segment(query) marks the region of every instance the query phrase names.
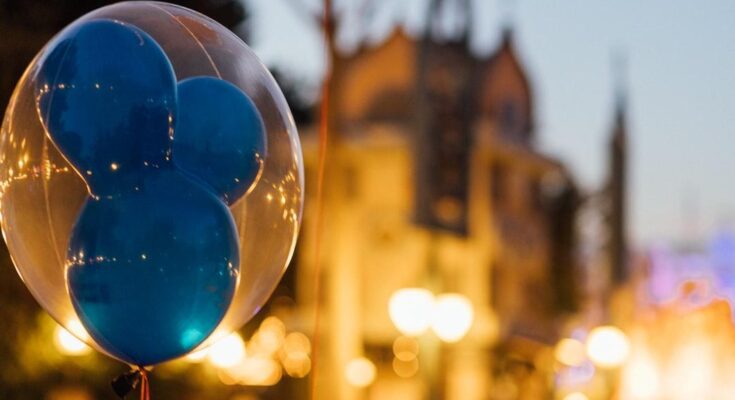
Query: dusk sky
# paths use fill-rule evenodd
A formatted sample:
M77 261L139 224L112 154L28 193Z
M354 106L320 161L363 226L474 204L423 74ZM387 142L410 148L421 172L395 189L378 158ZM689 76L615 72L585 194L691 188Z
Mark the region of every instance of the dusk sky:
M615 54L624 54L627 61L626 83L629 101L629 129L631 152L631 233L637 244L644 245L656 240L705 240L718 229L735 227L735 38L735 2L728 0L693 1L689 0L568 0L546 1L474 0L474 50L479 54L487 54L496 46L503 24L513 25L518 51L529 72L536 99L537 132L542 150L559 157L570 167L583 190L592 191L601 186L606 174L608 136L612 119L616 77L613 60ZM318 84L324 66L319 33L292 3L301 1L314 10L318 2L309 0L245 0L252 13L253 33L251 45L268 65L277 65L314 86ZM410 32L421 25L426 0L373 0L381 11L371 26L363 26L353 20L342 42L348 47L365 34L370 41L377 43L388 34L396 23L404 24ZM338 1L344 9L351 10L359 0Z

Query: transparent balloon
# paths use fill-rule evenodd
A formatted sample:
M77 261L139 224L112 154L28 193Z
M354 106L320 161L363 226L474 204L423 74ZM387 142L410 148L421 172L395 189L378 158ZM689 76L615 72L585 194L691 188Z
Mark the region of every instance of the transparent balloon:
M236 242L239 246L239 273L232 302L217 327L199 347L205 347L239 328L256 314L276 287L291 258L300 226L303 197L303 166L300 145L294 122L282 93L267 69L252 51L233 33L208 17L182 7L164 3L140 1L120 3L93 11L68 26L35 57L18 83L5 114L0 137L0 220L4 237L18 273L37 301L62 325L79 338L101 351L106 347L96 342L82 329L70 296L66 270L71 267L68 256L74 230L87 197L100 195L93 187L106 188L107 174L98 175L94 186L60 143L53 138L41 117L43 104L38 93L40 65L62 38L82 25L99 20L113 21L142 31L158 44L170 62L177 82L197 77L211 77L227 83L245 93L259 113L264 130L267 152L261 160L257 178L247 192L232 190L224 194L224 203L230 210L237 232ZM205 82L203 89L190 84L188 90L199 96L211 95ZM197 160L202 169L217 164L218 160ZM163 188L176 185L176 181L164 177ZM123 168L112 162L112 170ZM177 126L171 134L175 143ZM195 101L187 106L197 108Z

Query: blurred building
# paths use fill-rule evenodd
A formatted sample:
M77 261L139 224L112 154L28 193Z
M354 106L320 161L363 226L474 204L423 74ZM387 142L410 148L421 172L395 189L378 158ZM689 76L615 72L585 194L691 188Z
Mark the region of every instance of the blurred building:
M307 325L318 302L322 311L318 384L320 397L340 399L436 399L543 398L550 392L544 356L556 340L561 317L574 310L578 301L574 227L578 196L573 179L563 164L535 148L533 88L516 50L511 28L504 31L501 43L490 57L478 57L469 50L466 31L448 39L430 33L415 38L398 29L380 45L361 48L353 54L338 54L334 64L333 122L326 168L323 223L318 228L315 214L318 153L316 126L302 126L307 174L307 211L300 244L300 251L290 277L297 288L295 296ZM468 334L459 343L443 343L431 331L420 336L417 361L398 360L393 344L400 335L389 315L388 304L396 290L420 286L438 294L451 291L468 297L474 309L474 321ZM350 385L343 372L350 360L364 355L377 365L377 376L367 391ZM322 295L317 299L314 282L316 271L321 272ZM316 269L314 247L321 240L321 267ZM404 366L412 361L416 368Z
M579 309L580 298L576 225L581 196L569 171L554 157L540 152L536 145L533 86L517 48L512 29L505 29L497 48L487 57L470 52L467 23L451 34L435 33L430 23L426 33L412 36L399 28L379 45L366 45L351 53L335 53L332 89L332 121L324 186L323 221L316 220L318 147L317 124L309 122L301 126L307 175L307 206L298 253L271 305L260 314L254 324L284 304L297 312L281 315L290 329L308 331L313 325L315 310L320 309L317 370L309 372L310 364L294 375L265 384L224 386L211 366L160 368L153 386L157 398L308 398L306 374L316 374L318 399L548 399L553 388L551 349L563 331L565 318ZM21 306L0 308L0 315L8 322L0 352L15 367L0 369L0 397L12 399L102 397L109 393L107 382L120 366L96 356L73 362L39 352L39 343L51 336L46 332L33 342L21 336L36 331L37 307L13 272L6 255L1 300ZM35 51L55 32L82 13L107 2L94 0L79 2L75 8L58 2L0 0L0 26L9 39L1 41L0 90L6 98ZM619 106L611 144L610 181L592 213L608 215L602 224L592 268L604 272L606 282L624 283L627 266L625 235L626 140L624 108ZM404 338L389 314L389 300L399 289L421 287L436 294L455 293L468 297L473 309L471 329L458 342L448 341L430 330L413 339ZM247 14L238 1L181 1L235 28ZM449 313L439 322L451 326L461 323ZM365 356L377 369L353 361ZM315 262L317 240L321 249L319 269ZM93 390L77 390L91 384Z

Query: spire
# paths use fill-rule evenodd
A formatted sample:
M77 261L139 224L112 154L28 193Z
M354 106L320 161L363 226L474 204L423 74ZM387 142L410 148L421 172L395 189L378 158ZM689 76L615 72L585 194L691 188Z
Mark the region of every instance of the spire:
M626 77L627 67L624 53L617 53L613 59L613 72L615 83L615 106L613 123L610 140L609 155L610 156L608 190L610 208L608 217L609 231L609 250L611 274L613 284L623 284L628 276L627 210L627 174L628 167L627 158L627 104Z
M627 53L619 51L613 55L612 66L613 70L615 99L615 111L613 133L612 141L617 142L622 142L618 144L624 147L627 134L626 125L627 103L627 88L628 84L627 80Z
M501 33L501 47L504 46L511 46L511 44L513 40L514 33L514 29L512 23L504 23L503 26Z

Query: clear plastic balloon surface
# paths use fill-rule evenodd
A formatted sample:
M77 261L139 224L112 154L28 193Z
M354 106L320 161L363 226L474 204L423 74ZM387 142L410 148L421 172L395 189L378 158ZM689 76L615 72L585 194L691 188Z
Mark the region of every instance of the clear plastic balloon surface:
M275 81L253 52L229 30L203 15L178 6L154 2L125 2L99 9L67 26L37 55L17 85L3 121L0 143L0 207L3 233L19 275L41 305L61 324L91 345L131 365L151 365L176 358L238 329L260 309L279 281L291 257L299 228L303 196L303 169L297 132L284 98Z

